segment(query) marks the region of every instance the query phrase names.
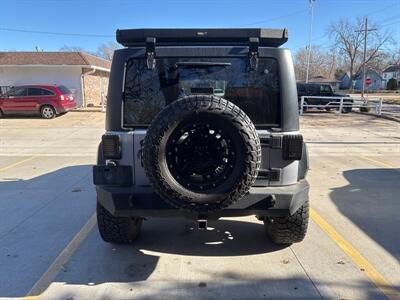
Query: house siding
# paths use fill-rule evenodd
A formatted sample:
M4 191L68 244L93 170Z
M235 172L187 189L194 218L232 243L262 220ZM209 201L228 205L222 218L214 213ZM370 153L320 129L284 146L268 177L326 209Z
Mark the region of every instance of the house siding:
M400 71L396 71L392 72L384 72L383 75L383 79L384 77L386 84L390 79L395 78L399 85L400 83Z
M375 72L371 71L368 71L366 74L366 78L370 78L372 80L372 84L368 86L366 85L365 84L365 89L368 90L378 90L382 89L384 82L380 76L380 75ZM359 75L356 79L356 81L354 87L355 90L361 90L362 88L362 75Z
M107 93L109 77L109 73L102 71L97 71L90 74L83 74L83 86L85 101L85 106L101 106L102 102L102 97L106 97Z

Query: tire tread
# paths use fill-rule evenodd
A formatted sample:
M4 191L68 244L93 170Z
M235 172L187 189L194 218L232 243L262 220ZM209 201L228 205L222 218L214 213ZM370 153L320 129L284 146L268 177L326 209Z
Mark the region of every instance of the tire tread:
M284 244L288 245L294 243L301 242L304 238L306 234L308 226L309 218L309 204L308 199L294 214L286 217L265 217L264 223L267 233L273 242L277 244Z
M128 244L133 242L139 235L142 223L142 218L116 217L109 212L99 203L97 203L96 212L97 210L97 219L99 232L103 240L110 243L123 244Z

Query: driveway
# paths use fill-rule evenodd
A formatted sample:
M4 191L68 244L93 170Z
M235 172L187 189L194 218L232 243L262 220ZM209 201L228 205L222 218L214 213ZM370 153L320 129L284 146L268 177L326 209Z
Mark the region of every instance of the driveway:
M400 299L400 242L398 231L400 224L400 130L399 123L359 114L309 113L302 117L302 130L309 147L311 166L308 177L311 187L310 193L312 209L308 235L303 242L289 247L276 247L266 237L262 223L254 217L228 218L210 223L207 231L197 231L193 223L186 220L164 219L150 219L145 221L140 239L132 246L104 244L97 231L95 217L95 193L91 177L91 166L95 161L97 146L104 129L104 113L72 112L52 120L13 118L0 119L0 297L20 297L31 295L30 299L198 299L244 299L326 298L331 299Z

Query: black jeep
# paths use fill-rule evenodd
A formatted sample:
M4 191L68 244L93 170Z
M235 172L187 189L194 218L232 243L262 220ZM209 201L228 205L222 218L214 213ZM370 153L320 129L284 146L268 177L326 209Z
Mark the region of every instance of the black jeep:
M253 215L264 222L268 234L275 243L289 244L303 240L307 229L309 210L308 194L309 186L305 178L308 168L308 158L305 144L299 130L299 122L296 84L290 50L277 48L287 41L287 29L139 29L117 31L117 39L125 48L114 52L109 86L106 119L106 131L99 146L97 164L92 170L97 193L97 214L99 231L105 241L113 243L130 243L138 236L144 218L169 217L186 217L198 222L199 228L207 228L207 221L225 217Z
M329 84L309 83L297 83L297 91L298 95L299 109L301 105L301 97L304 96L303 112L307 111L310 108L314 105L318 106L319 109L324 109L328 111L335 110L333 109L340 110L340 98L343 98L342 112L347 113L351 112L353 104L353 99L348 95L338 93L337 94Z

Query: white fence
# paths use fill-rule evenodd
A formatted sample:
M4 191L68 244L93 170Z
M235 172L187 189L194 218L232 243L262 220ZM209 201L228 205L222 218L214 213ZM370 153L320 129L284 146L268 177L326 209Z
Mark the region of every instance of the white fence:
M338 114L346 112L346 108L365 108L365 110L370 110L380 116L383 114L400 116L400 105L392 104L384 104L382 98L377 98L347 97L338 97L310 96L302 96L301 98L299 110L301 115L309 108L325 109L329 110L332 109L336 109ZM327 102L324 104L312 105L308 103L307 99L322 99L322 101L317 102ZM349 102L351 100L354 102Z

